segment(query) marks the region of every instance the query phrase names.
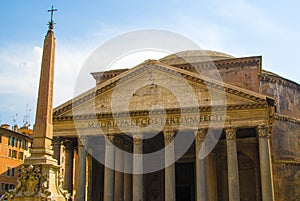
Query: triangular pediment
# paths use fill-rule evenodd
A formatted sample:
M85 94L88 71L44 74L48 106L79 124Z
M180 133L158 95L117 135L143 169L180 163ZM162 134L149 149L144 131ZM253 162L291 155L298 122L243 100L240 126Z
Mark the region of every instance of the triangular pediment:
M149 60L129 70L98 85L94 88L63 104L54 109L54 117L59 117L76 115L80 115L129 111L135 111L155 109L161 109L216 106L219 105L243 105L266 104L267 100L266 96L247 90L236 87L207 77L203 77L199 74L174 67L153 60Z

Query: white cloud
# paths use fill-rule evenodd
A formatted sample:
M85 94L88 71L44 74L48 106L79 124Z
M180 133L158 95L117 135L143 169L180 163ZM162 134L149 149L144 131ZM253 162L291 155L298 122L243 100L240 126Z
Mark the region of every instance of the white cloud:
M0 50L0 56L1 54L0 61L1 68L0 81L0 95L19 93L22 96L26 96L31 93L36 91L36 87L37 77L39 70L38 66L40 65L41 55L40 57L42 51L40 47L24 47L20 46L14 51L12 50L16 48L14 45L10 47L2 47Z
M27 103L34 112L35 110L40 73L42 52L42 47L23 44L11 44L0 48L0 94L1 98L0 103L0 113L3 123L11 121L11 116L13 116L17 113L23 113ZM84 47L81 43L67 43L63 44L57 44L56 49L55 65L54 96L54 106L62 103L73 97L73 91L78 72L79 72L82 64L86 58L90 51L88 47Z
M54 105L58 105L70 99L74 96L74 88L76 81L77 77L84 62L90 53L92 48L86 46L81 43L74 43L72 44L68 42L64 42L63 44L57 45L56 57L55 68L55 77L54 100Z
M15 109L15 107L6 105L0 105L0 110L5 111L14 111Z
M175 20L176 20L177 25L175 26L181 27L177 29L178 33L179 33L189 38L199 45L200 49L206 49L222 51L224 48L228 39L229 30L224 26L215 23L203 18L200 16L198 16L199 18L184 16L179 16L177 15ZM175 27L172 29L176 30Z
M144 49L146 50L142 50L128 53L127 55L123 55L112 62L112 63L108 70L114 69L129 68L133 67L149 59L155 59L157 60L169 54L166 53L158 50L150 50Z

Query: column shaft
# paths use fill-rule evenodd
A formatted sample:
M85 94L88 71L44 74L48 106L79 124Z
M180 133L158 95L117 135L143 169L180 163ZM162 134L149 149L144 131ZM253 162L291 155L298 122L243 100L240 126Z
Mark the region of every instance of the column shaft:
M87 154L88 168L88 185L87 192L88 190L87 195L87 201L89 201L93 200L93 195L92 191L94 183L93 185L93 159L92 154L91 156L91 150L89 150L90 153Z
M54 137L52 141L53 148L54 154L53 153L53 158L57 160L58 164L59 165L60 165L60 161L61 147L61 139L58 137Z
M118 138L116 139L115 137L115 143L119 148L119 149L115 149L115 176L114 195L114 201L123 201L123 185L124 177L123 173L124 169L123 164L123 150L120 149L120 147L123 146L122 139Z
M114 168L114 147L112 143L113 143L113 136L106 136L105 158L105 162L104 179L104 201L113 201L114 199L114 170L110 168Z
M208 155L206 160L207 164L206 166L207 184L207 199L213 201L217 201L218 199L217 182L217 168L215 152L214 154L213 152Z
M260 126L258 127L257 128L257 133L259 140L259 150L260 166L261 180L262 196L262 200L265 201L273 201L274 199L273 183L272 172L272 166L270 148L270 137L268 129L266 126Z
M172 131L166 130L168 131L164 131L165 152L165 201L172 201L176 200L175 178L175 163L174 144L174 131Z
M239 182L238 162L237 154L236 141L236 129L232 128L226 128L225 130L226 134L227 154L228 175L228 185L229 201L240 201Z
M207 163L206 158L202 159L199 158L199 154L203 144L205 138L206 132L205 128L200 130L197 130L195 133L195 146L196 152L195 156L196 166L196 189L197 201L206 201L207 199L207 190L206 171L206 167Z
M64 188L66 191L67 189L69 193L73 194L73 172L74 148L74 144L73 140L66 140L64 141L65 151L65 165L64 182Z
M76 178L77 176L76 183L76 201L85 201L86 199L86 150L80 139L78 139L78 164Z
M142 157L143 151L143 146L142 142L143 142L142 136L138 135L134 135L136 136L133 136L133 143L134 141L133 150L134 155L133 162L133 182L132 180L133 186L133 201L142 201L143 199L143 155Z
M124 201L131 201L132 199L132 175L130 174L132 171L132 167L131 144L127 143L125 143L125 151L128 153L124 153L124 170L125 168L124 177ZM128 172L130 173L125 173Z

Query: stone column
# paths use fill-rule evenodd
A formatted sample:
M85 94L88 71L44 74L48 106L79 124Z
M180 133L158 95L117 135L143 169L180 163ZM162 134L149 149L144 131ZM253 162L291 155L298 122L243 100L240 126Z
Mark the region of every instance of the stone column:
M91 154L92 154L92 150L89 150L89 153L87 155L88 171L88 185L87 192L88 190L87 195L87 201L89 201L93 200L93 196L92 192L93 186L94 185L93 182L93 158Z
M132 199L132 175L129 173L124 173L124 201L131 201ZM124 149L127 153L131 154L129 155L125 154L124 159L124 167L127 172L132 172L132 154L131 156L132 148L132 144L127 142L125 142L124 145Z
M229 201L240 201L239 182L238 162L237 154L236 141L236 129L234 128L225 128L226 137L227 151L227 155L228 175L228 187Z
M60 165L60 161L61 147L61 138L59 137L53 137L52 144L54 153L53 158L57 160L58 165Z
M76 198L75 199L76 193L77 178L78 166L78 149L77 142L74 141L74 152L73 167L73 185L72 183L73 191L73 199L71 200L75 200Z
M133 182L132 180L133 186L133 201L142 201L143 199L143 173L143 148L143 140L142 135L134 135L133 138L133 151L134 155L133 162ZM139 173L141 174L136 174Z
M76 178L76 201L85 201L86 191L86 150L82 142L83 139L79 139L78 137L78 162Z
M68 191L72 196L73 188L73 169L74 151L74 144L73 140L69 140L69 139L64 141L65 151L65 166L64 183L64 189L68 190Z
M268 129L268 127L264 125L257 127L257 134L259 142L259 150L260 166L261 180L262 196L262 200L265 201L273 201L274 199L273 183L272 172L272 165L270 149L270 135Z
M174 144L174 135L175 135L174 131L169 130L165 130L164 133L165 153L165 201L172 201L176 200L175 177L175 163ZM168 164L168 168L167 166Z
M207 130L205 129L200 129L196 131L195 132L195 150L196 172L196 189L197 201L206 201L207 199L207 191L206 172L206 168L207 162L205 157L205 159L201 159L199 158L199 154L205 138Z
M123 154L122 145L123 147L122 139L116 137L114 141L115 141L115 144L118 148L115 149L115 175L114 194L114 201L122 201L123 199L123 180L124 182L123 171L124 167L123 166L124 162L123 161Z
M113 201L114 199L114 170L110 168L114 168L114 162L115 158L114 153L114 147L113 143L114 137L113 135L106 135L105 138L106 143L105 150L105 161L104 180L104 201Z
M217 181L217 169L216 158L216 154L212 152L207 156L206 161L206 175L207 187L207 200L216 201L218 200Z

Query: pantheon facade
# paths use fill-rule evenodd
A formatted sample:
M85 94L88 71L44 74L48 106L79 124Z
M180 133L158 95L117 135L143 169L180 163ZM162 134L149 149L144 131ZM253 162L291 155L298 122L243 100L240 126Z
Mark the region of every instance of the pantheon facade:
M154 201L158 200L173 201L261 201L300 200L300 85L273 73L263 70L262 56L254 56L238 58L221 52L192 50L170 55L158 60L148 60L132 68L97 72L91 72L97 86L54 109L53 118L54 137L53 141L54 157L61 163L64 180L64 186L77 200L104 201Z

